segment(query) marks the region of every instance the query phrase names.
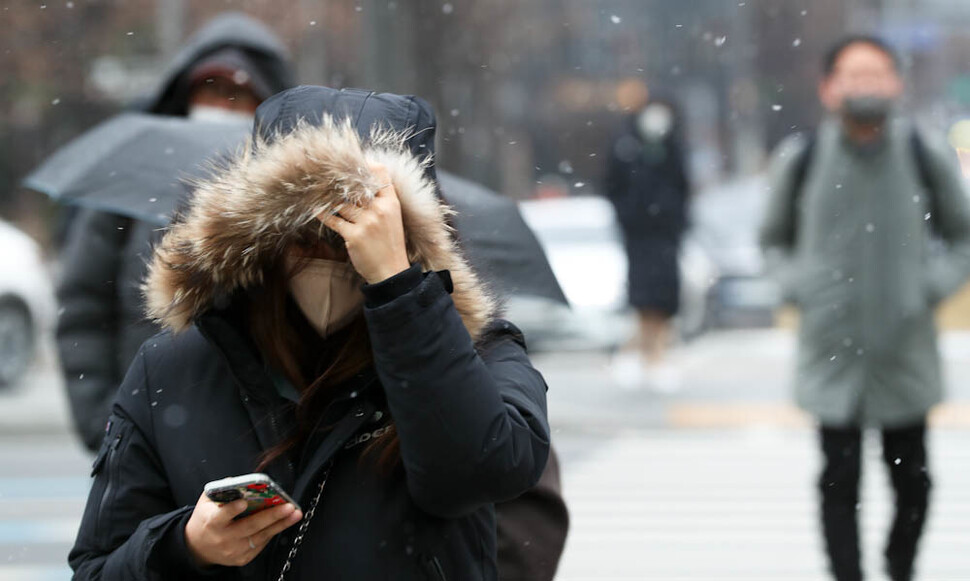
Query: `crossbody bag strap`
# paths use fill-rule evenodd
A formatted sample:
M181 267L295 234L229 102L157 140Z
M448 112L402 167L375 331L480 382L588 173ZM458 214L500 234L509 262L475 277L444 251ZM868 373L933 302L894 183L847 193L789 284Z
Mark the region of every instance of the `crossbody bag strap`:
M368 401L361 401L346 415L339 421L325 441L314 453L307 465L312 466L322 465L322 468L314 471L308 471L298 479L294 491L296 499L301 498L305 490L315 478L319 482L288 553L279 575L276 581L285 581L285 577L292 567L292 564L298 553L317 509L334 464L335 456L352 435L356 433L370 418L376 410L376 405Z

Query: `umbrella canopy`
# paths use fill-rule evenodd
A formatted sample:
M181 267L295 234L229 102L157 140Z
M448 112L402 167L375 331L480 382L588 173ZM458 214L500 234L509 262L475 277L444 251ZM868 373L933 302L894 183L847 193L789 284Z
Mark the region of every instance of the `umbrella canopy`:
M250 129L249 123L222 123L195 121L182 118L135 113L125 113L98 125L58 150L23 180L24 186L42 192L59 201L115 213L163 226L168 224L175 209L187 192L186 179L203 177L214 159L233 151L245 141Z
M244 143L250 129L249 124L214 123L140 113L125 113L102 123L61 148L24 179L24 185L65 203L89 207L164 226L168 224L188 192L185 180L203 177L214 160L233 151ZM539 297L566 304L566 299L544 253L535 236L526 224L514 202L480 185L445 172L439 172L438 179L443 198L458 212L454 222L468 259L501 296L524 295Z
M454 224L468 259L485 280L491 281L500 296L525 295L547 299L564 304L568 302L536 237L524 220L516 204L511 200L478 184L439 170L438 177L442 198L457 211Z

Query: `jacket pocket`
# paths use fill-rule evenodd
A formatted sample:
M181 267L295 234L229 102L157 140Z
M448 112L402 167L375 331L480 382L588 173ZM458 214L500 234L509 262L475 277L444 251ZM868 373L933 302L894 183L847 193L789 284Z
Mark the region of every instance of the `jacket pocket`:
M436 556L430 555L423 558L424 567L429 576L430 579L434 581L447 581L446 575L439 559Z
M129 423L113 413L109 419L104 440L92 467L92 474L96 479L91 493L93 497L98 499L95 522L95 532L100 531L102 522L106 519L106 514L110 506L111 497L117 487L118 468L122 445L126 443L131 428Z

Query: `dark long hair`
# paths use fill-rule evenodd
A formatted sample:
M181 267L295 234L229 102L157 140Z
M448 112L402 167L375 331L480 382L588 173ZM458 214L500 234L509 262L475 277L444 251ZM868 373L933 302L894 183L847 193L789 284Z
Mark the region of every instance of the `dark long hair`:
M263 284L249 293L248 314L249 332L266 364L284 376L301 394L295 410L296 425L287 438L264 453L257 470L261 470L277 459L302 446L319 426L319 421L334 395L334 388L373 366L373 358L365 321L362 314L344 329L327 339L321 338L288 296L288 282L307 262L298 263L294 271L288 272L281 261L266 268ZM388 474L401 459L398 437L393 427L366 447L363 458L375 459L379 472Z

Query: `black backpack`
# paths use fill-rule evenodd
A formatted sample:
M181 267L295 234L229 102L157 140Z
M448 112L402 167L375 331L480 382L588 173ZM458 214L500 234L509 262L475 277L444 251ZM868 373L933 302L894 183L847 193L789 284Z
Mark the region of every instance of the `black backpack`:
M800 154L794 169L792 188L792 202L790 206L791 215L792 233L790 242L793 246L797 238L796 233L798 221L798 210L805 183L816 145L817 137L814 132L806 135L807 141L805 148ZM927 158L926 148L918 131L914 128L910 135L909 142L919 176L919 180L927 192L928 198L929 218L930 226L933 231L939 231L934 225L937 219L936 206L935 186Z

